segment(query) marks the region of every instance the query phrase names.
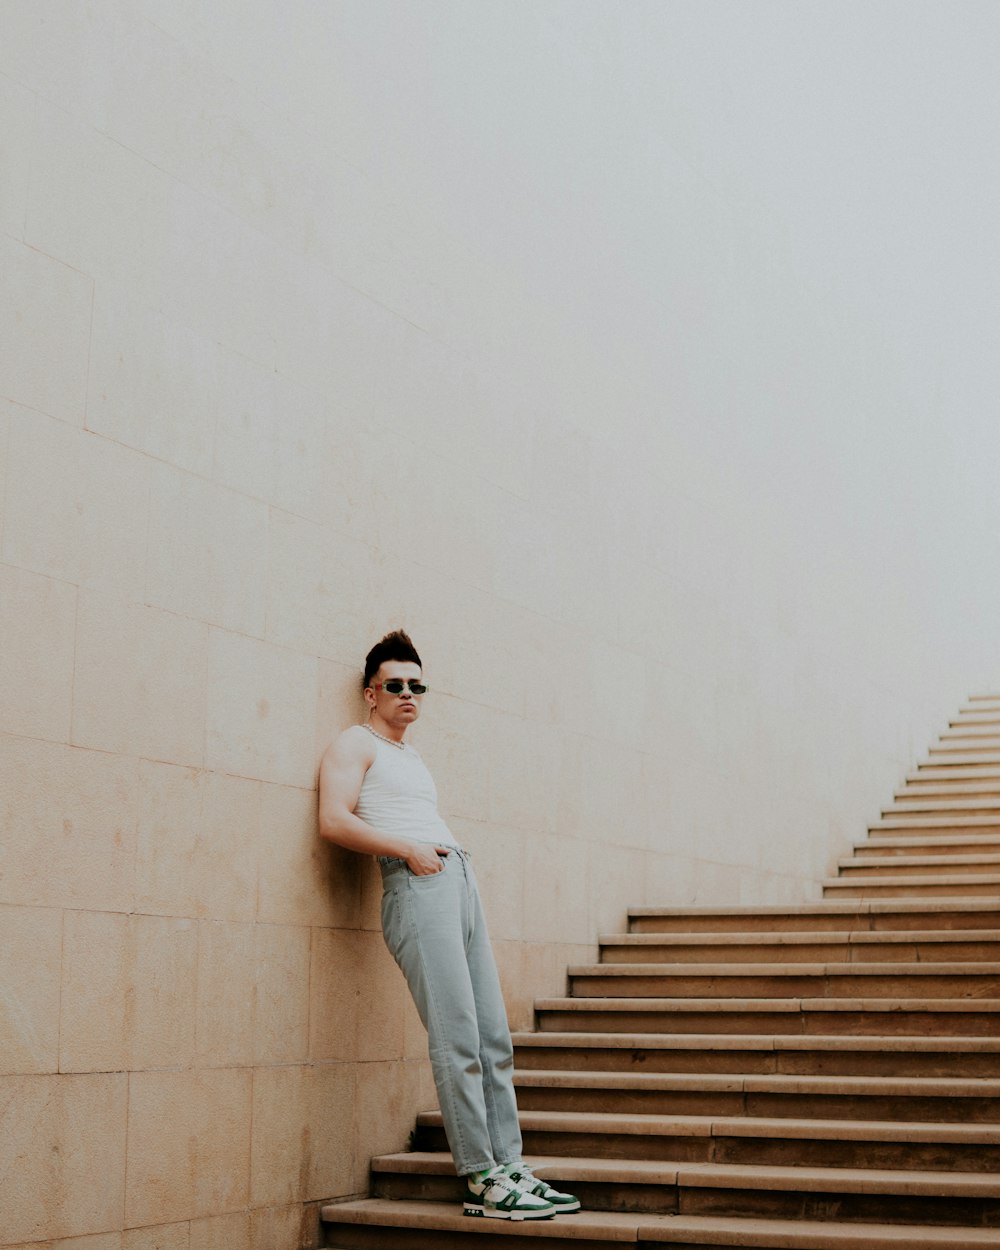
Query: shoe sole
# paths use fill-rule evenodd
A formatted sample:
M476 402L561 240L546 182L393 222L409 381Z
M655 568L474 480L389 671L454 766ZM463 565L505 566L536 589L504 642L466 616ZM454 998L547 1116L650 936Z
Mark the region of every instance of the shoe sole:
M465 1215L471 1217L490 1218L508 1220L515 1222L537 1219L551 1219L557 1214L556 1208L547 1211L523 1212L502 1211L464 1204L463 1209Z

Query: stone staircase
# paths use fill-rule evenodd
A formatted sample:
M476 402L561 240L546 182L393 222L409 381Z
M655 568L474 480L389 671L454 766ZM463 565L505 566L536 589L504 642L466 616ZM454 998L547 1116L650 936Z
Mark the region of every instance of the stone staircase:
M356 1250L435 1250L452 1246L543 1248L577 1241L592 1250L753 1247L763 1250L1000 1250L1000 696L973 697L823 891L824 901L792 908L634 908L627 934L602 937L599 963L569 968L570 995L537 1002L537 1031L515 1035L518 1095L526 1153L540 1174L580 1195L585 1210L542 1223L475 1222L462 1215L457 1181L437 1111L419 1115L413 1151L373 1160L373 1198L323 1207L325 1246Z

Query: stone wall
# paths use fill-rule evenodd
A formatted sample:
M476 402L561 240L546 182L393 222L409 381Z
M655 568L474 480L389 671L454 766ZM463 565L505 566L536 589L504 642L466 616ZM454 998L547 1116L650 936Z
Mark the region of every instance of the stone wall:
M983 325L996 264L963 303L946 297L966 275L964 251L933 269L933 300L921 301L896 234L867 200L851 251L823 215L824 191L868 186L833 125L873 121L870 157L892 127L819 7L786 39L804 8L576 3L189 3L184 0L8 0L0 24L0 1245L75 1250L294 1250L306 1202L365 1191L369 1156L404 1145L415 1111L433 1102L421 1030L380 939L374 866L320 844L315 834L315 764L333 733L360 716L359 665L372 640L399 624L414 634L432 689L414 739L435 772L447 820L475 854L515 1026L530 1026L532 997L562 992L566 963L592 958L598 933L622 927L629 903L763 903L807 899L965 692L997 681L996 430L971 328ZM918 30L932 44L969 34L946 5L949 31ZM814 80L851 105L832 122ZM965 197L963 229L976 239L975 197ZM811 175L790 186L782 153ZM844 63L863 87L844 92Z

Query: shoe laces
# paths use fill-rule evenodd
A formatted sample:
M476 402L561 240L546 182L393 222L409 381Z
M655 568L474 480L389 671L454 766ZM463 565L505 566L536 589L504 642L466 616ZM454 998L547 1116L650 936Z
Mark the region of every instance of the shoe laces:
M497 1186L506 1193L518 1191L520 1188L517 1182L509 1175L505 1173L500 1173L494 1176L484 1178L484 1196L492 1186Z
M540 1183L533 1173L530 1167L521 1163L515 1168L513 1173L507 1174L515 1185L523 1192L530 1194L533 1187Z
M538 1206L550 1205L545 1198L533 1191L530 1182L539 1183L530 1173L526 1176L527 1168L523 1171L519 1168L517 1180L509 1173L504 1173L485 1182L487 1186L494 1183L500 1184L505 1193L515 1193Z

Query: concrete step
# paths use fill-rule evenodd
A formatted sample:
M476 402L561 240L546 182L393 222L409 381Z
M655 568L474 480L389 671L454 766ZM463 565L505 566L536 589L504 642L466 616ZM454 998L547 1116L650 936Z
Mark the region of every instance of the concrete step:
M767 1033L787 1035L823 1034L1000 1037L1000 999L906 998L667 998L603 998L549 998L536 1002L536 1015L540 1031L704 1033Z
M680 1215L765 1218L780 1220L811 1220L965 1226L1000 1225L1000 1177L950 1171L925 1172L876 1168L757 1166L751 1164L678 1168L677 1199Z
M930 855L969 854L983 853L1000 855L1000 834L968 832L965 833L882 836L871 837L855 844L853 850L854 857L863 859L888 855L905 855L911 853Z
M916 765L918 774L925 779L934 778L969 779L977 777L992 777L1000 764L1000 757L994 754L962 753L945 752L930 755Z
M908 781L894 792L894 800L978 798L988 799L1000 796L1000 778L996 779L985 778L964 780L947 779L931 780L917 777Z
M1000 813L1000 797L945 796L941 797L922 796L912 797L908 796L904 798L897 798L891 806L883 810L883 818L920 813L936 814L969 815L988 813Z
M963 838L979 839L1000 837L1000 822L989 818L925 817L873 821L868 828L866 841L877 840L884 841L902 839L918 840L923 839L950 838L957 841Z
M982 764L994 766L1000 764L1000 748L994 745L974 746L966 743L940 744L929 749L926 764L939 765L943 762L959 766Z
M996 1250L1000 1245L1000 1231L988 1228L966 1227L932 1227L922 1222L909 1225L829 1220L821 1216L815 1220L790 1221L762 1218L679 1215L675 1217L656 1217L656 1225L643 1222L639 1228L640 1240L635 1243L639 1250L653 1250L668 1245L675 1250L729 1250L732 1246L745 1250L988 1250Z
M463 1216L455 1203L394 1201L381 1198L326 1205L321 1209L327 1250L469 1250L470 1245L479 1250L554 1250L555 1246L578 1244L590 1250L653 1250L666 1245L678 1250L729 1250L730 1246L753 1250L1000 1250L1000 1230L966 1226L931 1227L925 1223L911 1224L832 1220L784 1220L744 1217L665 1215L584 1211L550 1220L518 1223L471 1220Z
M683 963L687 965L709 963L806 962L829 961L843 963L886 962L1000 962L1000 930L973 932L940 930L900 932L847 932L718 934L638 934L604 935L599 939L601 963Z
M785 907L684 907L680 908L634 907L629 909L629 933L717 933L867 931L883 931L1000 929L1000 900L961 899L957 900L914 899L842 901L830 900Z
M980 721L971 723L967 722L962 722L942 732L938 740L939 744L951 744L956 742L989 743L993 749L1000 750L1000 729L991 724Z
M962 815L945 815L930 813L892 814L870 824L868 828L869 833L889 833L918 834L922 832L955 833L974 831L985 833L1000 833L1000 818L986 814Z
M520 1250L549 1250L561 1244L583 1245L590 1250L621 1250L639 1246L639 1221L657 1223L660 1217L586 1211L553 1219L517 1222L466 1218L457 1202L418 1202L371 1198L327 1205L321 1208L323 1246L330 1250L458 1250L504 1250L515 1245Z
M861 1167L877 1159L879 1168L918 1170L959 1170L983 1174L1000 1171L1000 1125L750 1117L663 1115L628 1116L577 1112L525 1111L519 1116L526 1153L581 1158L625 1159L789 1166ZM440 1111L430 1111L418 1114L414 1149L431 1151L447 1150Z
M983 784L991 787L1000 777L1000 768L980 764L964 767L951 764L942 764L934 765L922 764L905 776L905 786L946 785L965 783Z
M516 1071L571 1070L584 1072L730 1074L817 1076L879 1076L954 1079L993 1079L1000 1073L1000 1037L871 1035L796 1035L711 1033L695 1034L592 1031L546 1031L514 1033Z
M944 1080L936 1078L813 1076L740 1073L651 1073L585 1072L549 1069L520 1072L515 1078L521 1110L581 1111L633 1115L645 1114L779 1117L977 1123L1000 1123L1000 1080Z
M724 963L689 966L684 964L614 963L570 966L568 973L572 998L753 998L776 999L790 997L836 1000L864 998L899 999L1000 999L1000 964L979 961L946 965L890 962L862 964L842 963L785 964L781 963Z
M985 873L979 874L890 875L870 879L840 878L828 879L823 882L824 897L857 899L918 897L956 900L967 897L990 898L1000 900L1000 873Z
M971 1173L810 1166L786 1167L643 1160L531 1156L534 1173L580 1198L585 1210L661 1214L763 1215L787 1219L808 1219L824 1213L829 1219L908 1221L920 1218L942 1224L1000 1223L1000 1177ZM461 1203L465 1183L456 1176L452 1156L446 1152L418 1151L381 1156L372 1162L374 1196L382 1199Z
M1000 855L980 852L965 854L947 854L942 852L935 855L895 855L882 857L868 856L847 858L840 861L838 867L841 877L877 877L907 875L923 876L939 871L951 877L958 874L989 875L1000 875Z
M533 1154L527 1157L537 1175L579 1197L586 1212L613 1211L640 1213L675 1213L678 1207L678 1170L685 1165L649 1160L612 1160L600 1158L555 1157ZM374 1196L393 1200L460 1202L465 1183L456 1176L452 1155L445 1151L414 1151L382 1156L372 1161Z

